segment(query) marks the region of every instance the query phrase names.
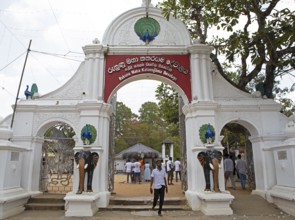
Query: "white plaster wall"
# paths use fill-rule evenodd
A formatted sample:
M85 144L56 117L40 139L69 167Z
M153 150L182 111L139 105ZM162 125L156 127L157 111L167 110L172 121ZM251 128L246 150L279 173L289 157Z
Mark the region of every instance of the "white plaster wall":
M107 29L104 34L102 42L103 45L115 46L127 46L125 45L134 46L140 46L145 45L145 42L141 41L137 35L134 30L134 25L136 21L145 16L145 7L140 7L128 11L122 14L112 21ZM191 43L190 35L187 29L181 21L174 19L171 15L168 22L163 16L160 9L153 7L149 7L149 17L156 19L160 25L161 29L159 35L153 41L149 43L149 46L168 45L190 45Z

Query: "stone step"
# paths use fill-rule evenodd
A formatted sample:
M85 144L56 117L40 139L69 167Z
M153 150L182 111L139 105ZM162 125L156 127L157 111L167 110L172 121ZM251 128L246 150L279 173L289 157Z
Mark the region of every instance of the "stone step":
M65 195L59 194L45 194L34 197L31 197L25 207L26 210L64 210L65 202L63 198L65 197Z
M151 210L152 206L150 205L110 205L106 208L101 208L98 210L104 210L121 211L138 211ZM189 206L185 205L166 205L164 201L163 209L161 210L166 211L184 210L190 211L188 210L191 210ZM158 208L158 206L156 206L155 210L159 209Z
M132 197L126 198L114 197L110 199L110 205L116 205L120 206L125 205L140 205L138 206L145 205L151 205L153 201L153 198L149 197ZM187 202L186 199L177 197L173 198L169 197L171 198L165 198L165 204L168 205L186 205Z
M63 204L59 203L58 204L50 203L27 203L25 206L25 210L65 210L64 206L64 202Z

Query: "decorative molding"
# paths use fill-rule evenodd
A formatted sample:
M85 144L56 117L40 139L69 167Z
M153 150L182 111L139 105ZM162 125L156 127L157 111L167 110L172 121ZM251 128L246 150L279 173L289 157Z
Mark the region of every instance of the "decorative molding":
M69 124L71 127L72 125L74 130L77 135L77 128L79 124L79 118L80 116L78 112L47 112L49 113L43 112L38 112L34 115L33 134L37 134L41 128L41 126L43 126L50 123L60 121Z

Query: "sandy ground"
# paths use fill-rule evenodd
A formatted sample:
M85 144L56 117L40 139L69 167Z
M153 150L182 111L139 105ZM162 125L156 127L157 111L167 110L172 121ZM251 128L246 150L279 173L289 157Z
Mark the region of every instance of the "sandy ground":
M267 202L262 198L256 195L251 195L251 190L242 190L238 182L236 182L237 188L236 190L227 189L236 197L230 207L233 209L233 215L226 216L206 216L200 211L184 211L180 210L176 211L163 211L163 217L158 217L157 211L145 210L147 211L113 211L109 210L99 211L92 217L65 217L64 211L26 211L16 216L9 218L9 220L53 220L51 219L60 220L128 220L139 220L137 219L148 220L160 219L167 220L179 220L177 219L186 220L275 220L279 219L290 220L294 220L295 218L285 213L274 205ZM126 183L126 175L122 174L115 174L115 186L114 195L120 197L139 197L152 196L149 192L150 183L144 182L137 184ZM176 183L174 180L174 185L168 185L168 194L164 197L185 197L181 190L180 182Z
M143 182L134 184L132 183L127 183L127 179L126 174L116 174L115 177L114 195L117 197L134 197L151 196L150 191L150 182ZM167 197L184 197L184 194L182 193L181 186L181 182L175 182L175 179L173 182L174 185L168 185L168 193L164 196Z

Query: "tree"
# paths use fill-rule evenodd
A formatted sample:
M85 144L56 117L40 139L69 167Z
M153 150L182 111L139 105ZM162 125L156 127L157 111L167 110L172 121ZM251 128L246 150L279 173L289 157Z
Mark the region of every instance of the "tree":
M166 123L172 123L177 124L179 119L178 118L178 95L177 91L167 84L162 83L157 87L156 92L156 98L159 102L160 115L168 122Z
M153 148L160 151L162 141L167 137L166 126L163 119L159 115L159 108L156 103L150 102L143 103L139 111L140 115L138 116L132 113L131 109L119 101L117 104L116 123L117 124L115 142L116 147L115 152L117 153L135 144L140 143Z
M221 75L231 83L241 90L250 92L254 90L254 85L260 82L263 83L264 92L267 97L272 98L276 96L276 89L279 84L279 79L287 74L294 72L295 62L295 12L287 8L281 8L282 5L280 0L223 0L216 1L208 0L165 0L159 5L163 10L164 16L169 19L171 15L181 20L187 25L193 39L199 39L201 43L205 43L214 47L211 57ZM288 90L293 92L293 86Z
M125 104L121 102L117 102L116 105L116 135L122 133L124 125L130 121L134 120L138 117L136 114L132 113L131 109L125 105Z
M153 102L144 102L139 110L139 119L141 122L156 126L159 125L163 126L162 120L160 117L159 112L159 108L157 104Z

